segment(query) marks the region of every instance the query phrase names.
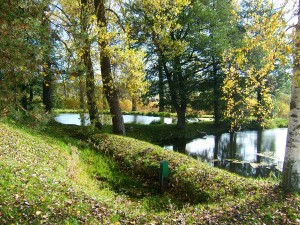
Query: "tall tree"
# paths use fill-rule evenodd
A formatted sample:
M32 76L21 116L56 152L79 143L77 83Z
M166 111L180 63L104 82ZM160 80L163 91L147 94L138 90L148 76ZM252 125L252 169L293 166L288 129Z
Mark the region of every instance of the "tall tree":
M285 157L283 170L282 181L283 188L287 191L295 191L300 192L300 0L298 3L298 13L297 11L298 22L296 26L295 37L294 61L293 72L292 89L292 93L290 107L289 123L288 132L288 137Z
M158 63L157 67L158 73L158 86L159 102L159 112L164 112L165 110L165 99L164 82L165 84L164 79L163 66L161 60L162 59L158 59Z
M156 54L156 62L152 64L161 65L163 72L167 86L165 89L170 97L171 105L175 108L177 115L177 128L184 129L186 121L186 110L191 101L191 97L198 91L197 88L203 74L203 68L208 67L209 63L205 54L205 50L210 48L208 44L207 39L211 34L213 24L211 18L215 18L216 15L221 13L220 8L228 13L223 13L224 17L231 16L231 9L231 1L228 2L214 0L206 1L201 0L191 1L148 1L133 1L129 8L132 13L132 32L136 35L133 35L137 40L143 42L147 47L149 54ZM222 5L223 2L223 7L215 7ZM157 74L162 74L158 70ZM226 21L229 21L227 17Z
M277 10L271 2L267 0L257 0L253 1L247 1L246 16L241 17L242 26L245 31L241 46L229 51L224 55L225 65L224 71L226 75L224 82L223 90L225 94L225 99L227 103L227 107L224 116L230 120L232 130L239 129L246 117L256 117L257 122L262 128L264 125L264 120L271 115L272 103L269 78L276 65L284 65L287 61L286 47L287 45L283 7Z
M21 107L26 110L34 94L39 94L42 92L35 92L42 89L33 86L40 85L44 75L41 68L47 61L44 56L47 55L47 51L50 37L45 35L46 31L43 26L44 10L48 5L50 1L19 1L13 0L11 1L5 1L1 3L0 14L0 21L1 25L0 30L0 55L1 59L0 64L1 93L0 96L0 111L4 109L9 111L9 108L20 109Z
M85 101L85 96L86 94L88 112L91 124L101 127L101 125L98 120L98 112L96 90L96 84L94 64L96 64L92 54L94 49L92 47L95 42L96 33L95 32L95 24L94 7L93 2L86 0L80 0L71 5L69 0L61 0L55 5L56 13L53 19L54 23L57 23L61 26L58 26L59 41L65 46L65 53L61 56L68 61L67 65L64 65L67 75L71 78L71 82L76 83L77 89L79 92L80 108L84 109Z
M119 94L117 88L115 87L115 83L112 75L111 66L111 62L109 52L109 47L107 37L107 32L108 34L107 28L108 24L106 15L105 2L104 0L94 0L95 13L97 17L97 20L99 28L99 35L98 42L100 50L100 60L101 72L103 87L108 104L109 104L110 112L112 116L113 128L113 133L118 134L125 135L125 127L119 100Z
M91 123L92 124L97 124L98 118L98 110L97 106L95 88L96 90L95 83L95 78L92 60L91 53L91 42L88 31L89 27L88 21L91 14L89 10L88 0L81 0L81 12L80 16L81 32L81 37L83 37L83 44L84 42L82 49L83 53L82 56L83 62L85 66L86 72L86 92L88 104L89 115Z
M44 58L45 58L45 61L43 65L43 71L44 77L43 86L43 103L45 107L45 111L48 113L52 111L53 105L53 91L54 69L54 58L53 54L54 42L53 31L52 31L50 22L49 17L49 13L50 9L46 6L44 10L44 15L42 23L44 31L43 33L44 35L44 40L48 42Z
M224 102L222 99L223 95L222 90L222 86L224 78L224 73L222 70L222 65L223 61L222 54L231 47L231 48L238 45L240 36L238 25L237 17L235 13L235 7L227 1L211 1L211 6L209 10L210 18L206 26L205 31L208 35L206 36L202 35L202 37L198 42L197 49L201 54L202 61L201 74L201 79L198 87L198 92L192 102L192 107L197 109L213 111L215 126L218 128L221 117L222 110L224 109Z

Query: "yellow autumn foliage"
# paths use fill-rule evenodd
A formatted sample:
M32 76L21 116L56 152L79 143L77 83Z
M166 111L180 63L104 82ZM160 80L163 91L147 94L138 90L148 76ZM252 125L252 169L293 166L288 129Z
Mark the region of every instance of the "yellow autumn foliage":
M255 115L262 118L268 117L273 106L267 80L274 69L276 63L285 64L288 56L291 52L291 48L286 37L286 25L283 18L284 14L284 8L276 11L270 1L267 1L269 7L269 16L265 10L263 13L252 12L247 20L244 24L246 31L242 41L242 46L231 50L223 55L224 63L224 71L226 75L223 89L225 96L224 98L227 103L227 109L224 115L232 121L232 128L238 125L239 120L245 119L240 115L251 116ZM260 0L255 0L251 3L256 6L258 10L264 9L266 1ZM241 85L241 88L233 87L233 85ZM231 65L229 70L225 68L229 64Z

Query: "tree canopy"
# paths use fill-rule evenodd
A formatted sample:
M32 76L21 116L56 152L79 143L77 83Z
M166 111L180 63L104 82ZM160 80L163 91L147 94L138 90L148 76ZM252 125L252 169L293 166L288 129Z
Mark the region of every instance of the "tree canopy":
M186 121L186 113L188 109L203 110L214 115L216 126L221 122L229 122L232 130L239 129L246 118L254 120L262 127L266 118L273 116L279 101L289 94L290 83L292 42L287 30L285 6L274 5L270 0L240 1L203 0L192 0L160 1L140 0L118 1L102 0L96 1L82 0L72 1L66 0L16 1L12 0L1 5L0 75L1 83L1 111L21 110L27 112L44 104L43 110L50 112L53 107L72 107L77 105L83 109L88 109L93 125L98 121L100 109L108 108L113 116L114 133L125 134L120 102L124 99L132 100L132 109L136 111L136 104L148 89L148 95L158 95L160 111L172 109L177 113L177 127L184 129Z

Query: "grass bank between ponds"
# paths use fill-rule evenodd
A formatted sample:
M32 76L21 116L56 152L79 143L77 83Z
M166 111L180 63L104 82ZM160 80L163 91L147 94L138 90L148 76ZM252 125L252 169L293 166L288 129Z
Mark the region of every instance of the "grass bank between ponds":
M187 123L185 130L179 130L175 124L152 124L148 125L136 124L126 124L126 136L145 141L152 143L161 145L162 143L165 145L171 144L177 140L184 140L188 142L194 139L202 137L206 135L211 135L220 134L228 131L228 127L226 125L220 126L216 129L213 121L202 121L195 123ZM288 120L284 119L277 118L272 120L267 121L267 125L265 129L269 129L287 127ZM259 130L258 126L254 125L252 127L250 121L247 128L246 126L244 130ZM109 132L110 127L106 127L104 132Z
M238 197L238 198L257 191L259 189L269 188L272 183L260 181L254 179L244 178L220 169L211 167L205 163L202 163L188 156L176 152L163 150L161 147L130 138L107 134L99 134L94 136L90 139L95 148L116 160L122 169L139 176L152 180L155 185L158 181L159 169L160 161L165 160L169 162L170 172L168 194L169 194L183 201L195 204L202 203L208 203L217 202L222 199Z
M184 139L187 140L191 140L196 138L201 137L206 134L214 134L215 130L213 122L209 121L201 121L203 122L193 123L187 124L185 130L180 130L173 124L155 124L151 125L131 124L126 124L126 136L141 140L152 143L158 144L171 142L174 140L180 140ZM221 132L221 129L217 132Z
M158 146L130 138L107 134L97 134L92 137L91 141L96 149L112 157L125 172L135 175L151 181L152 185L157 185L159 169L159 162L166 159L169 163L170 171L169 183L166 194L176 198L188 205L180 210L182 217L176 224L300 224L300 199L298 194L291 194L287 195L281 191L278 185L274 180L245 178L217 168L212 168L207 165L182 154L174 152L166 151ZM170 214L166 214L166 218L169 218ZM179 215L174 212L173 215Z

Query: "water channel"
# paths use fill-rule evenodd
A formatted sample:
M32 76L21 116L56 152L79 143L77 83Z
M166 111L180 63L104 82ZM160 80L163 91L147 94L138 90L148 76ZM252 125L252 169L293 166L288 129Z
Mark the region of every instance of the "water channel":
M189 155L212 166L219 167L247 177L264 177L273 176L278 177L281 173L283 165L284 155L287 136L287 128L280 128L261 131L246 131L231 133L224 133L216 136L214 135L208 135L203 138L195 139L187 143L183 141L178 141L171 145L164 145L165 149L181 152Z
M191 156L212 166L219 167L247 177L266 177L271 176L276 177L280 176L282 170L287 134L287 128L279 128L260 131L246 131L231 133L225 133L218 135L208 135L202 138L198 138L188 142L181 140L174 141L171 143L162 143L161 146L168 150L177 151ZM130 123L149 124L155 122L159 122L167 124L171 124L173 122L171 118L163 118L151 116L131 115L123 115L124 121L126 123ZM55 118L56 121L64 124L89 125L90 122L87 114L60 114ZM111 124L111 117L104 115L106 116L101 117L102 123Z
M157 123L159 122L165 124L172 124L173 122L172 118L150 116L138 115L123 115L124 123L145 124L145 125L153 123ZM56 121L63 124L83 125L85 126L90 125L90 121L89 116L88 114L65 113L64 113L57 115L55 118ZM102 124L112 124L111 117L110 115L100 115L100 120Z

